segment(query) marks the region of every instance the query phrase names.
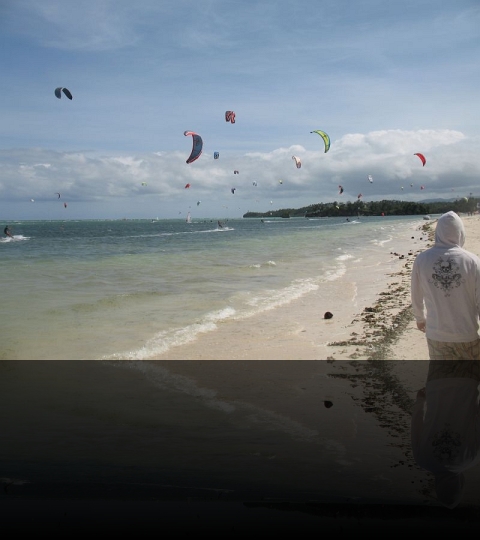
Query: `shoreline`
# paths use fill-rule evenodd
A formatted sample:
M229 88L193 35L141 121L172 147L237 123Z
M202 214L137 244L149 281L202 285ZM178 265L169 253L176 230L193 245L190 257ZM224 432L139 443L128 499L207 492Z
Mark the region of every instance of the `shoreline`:
M399 277L400 281L395 289L380 292L374 305L365 308L360 316L362 320L362 333L352 332L352 337L344 342L333 342L329 345L333 347L345 346L344 352L350 359L367 360L429 360L428 348L424 334L418 330L411 310L410 289L411 269L417 253L424 250L420 250L409 253L402 271L392 274ZM476 227L475 223L479 221L479 216L466 216L460 215L465 227L466 237L464 248L476 254L480 254L480 227ZM425 223L421 228L428 236L428 240L425 249L431 246L434 242L437 219ZM355 319L352 324L359 320Z
M372 271L372 279L365 281L365 290L356 291L350 307L346 301L331 320L324 320L319 308L322 304L322 298L320 293L294 301L288 308L282 308L266 317L220 325L214 332L198 336L194 342L175 347L163 354L154 356L150 360L343 360L429 360L428 349L424 334L417 329L411 309L410 290L411 269L416 255L433 244L437 219L432 219L420 225L415 230L423 235L408 246L406 253L390 252L391 261L382 261L379 267L367 268L366 272ZM476 228L479 216L461 216L466 232L465 248L474 253L480 253L480 231ZM342 283L332 283L331 287L348 288L355 279L349 282L347 277Z
M393 359L428 360L428 349L424 335L417 330L410 308L410 274L415 256L433 243L435 221L431 220L412 228L412 236L395 241L389 254L385 253L381 259L361 261L337 282L330 282L328 286L340 300L336 305L327 304L321 289L294 301L289 305L251 319L219 323L215 331L197 336L195 341L174 347L162 354L153 356L147 360L318 360L360 360ZM324 309L335 313L331 319L324 320Z
M351 359L366 360L428 360L428 349L424 334L418 331L411 309L410 290L411 269L416 255L423 250L417 250L416 252L410 251L407 256L403 269L390 275L400 280L393 283L394 289L390 287L378 293L378 300L371 306L365 307L361 314L352 321L352 325L361 320L361 333L353 331L350 339L343 342L331 342L330 347L346 347L343 352ZM437 220L432 220L419 227L427 236L426 249L433 245L435 234L435 227ZM403 343L398 343L403 338Z

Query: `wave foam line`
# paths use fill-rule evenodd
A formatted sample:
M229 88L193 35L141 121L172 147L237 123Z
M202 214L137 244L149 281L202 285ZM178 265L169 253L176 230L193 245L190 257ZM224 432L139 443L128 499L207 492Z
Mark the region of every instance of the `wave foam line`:
M196 340L199 335L215 331L218 327L217 323L228 319L235 320L244 320L264 312L284 306L318 289L319 283L337 280L345 274L346 269L343 265L334 270L329 270L324 276L302 280L295 280L286 288L276 291L268 291L262 295L258 295L251 299L246 301L246 305L252 308L240 313L233 308L227 307L221 310L206 314L203 320L197 323L190 324L184 327L160 332L138 349L105 356L100 360L145 360L165 353L172 348L188 344Z

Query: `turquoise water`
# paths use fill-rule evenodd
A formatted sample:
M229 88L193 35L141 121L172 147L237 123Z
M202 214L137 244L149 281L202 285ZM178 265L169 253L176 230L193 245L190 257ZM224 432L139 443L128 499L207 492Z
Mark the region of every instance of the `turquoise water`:
M28 221L8 222L15 240L0 239L0 269L2 280L0 311L1 321L0 359L146 359L194 339L202 332L214 332L219 323L226 320L246 318L263 311L279 309L317 289L322 283L340 280L351 261L366 260L391 249L396 239L406 239L422 221L422 216L361 218L351 223L342 218L314 219L297 218L268 220L250 219L228 220L221 229L215 220L195 219L189 224L182 220L136 220Z

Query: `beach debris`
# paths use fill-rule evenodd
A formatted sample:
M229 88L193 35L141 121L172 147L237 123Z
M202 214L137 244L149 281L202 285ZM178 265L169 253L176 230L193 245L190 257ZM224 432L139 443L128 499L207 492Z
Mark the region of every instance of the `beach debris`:
M323 131L319 130L315 130L310 132L311 133L317 133L323 139L325 147L325 153L327 153L330 147L330 138L328 135L328 134Z
M331 312L327 311L324 315L324 319L330 319L334 316L333 315Z
M331 401L327 400L324 401L324 405L326 408L330 408L334 405L333 404Z
M67 98L71 100L73 99L73 97L71 93L67 88L61 87L57 87L55 90L55 96L60 99L61 99L61 95L62 91Z
M202 138L196 133L192 131L185 131L184 134L186 136L192 136L192 149L191 153L189 157L186 161L187 164L194 162L195 160L199 158L202 152L203 144Z

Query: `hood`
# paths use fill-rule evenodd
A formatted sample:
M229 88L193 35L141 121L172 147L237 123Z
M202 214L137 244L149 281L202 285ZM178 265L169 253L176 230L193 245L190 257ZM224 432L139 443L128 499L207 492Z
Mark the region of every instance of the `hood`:
M464 475L461 473L444 473L435 476L435 490L439 501L447 508L452 509L456 507L460 503L464 490Z
M454 211L449 211L441 216L438 220L435 233L435 242L436 246L452 247L455 246L463 247L465 240L465 231L463 223L460 217Z

